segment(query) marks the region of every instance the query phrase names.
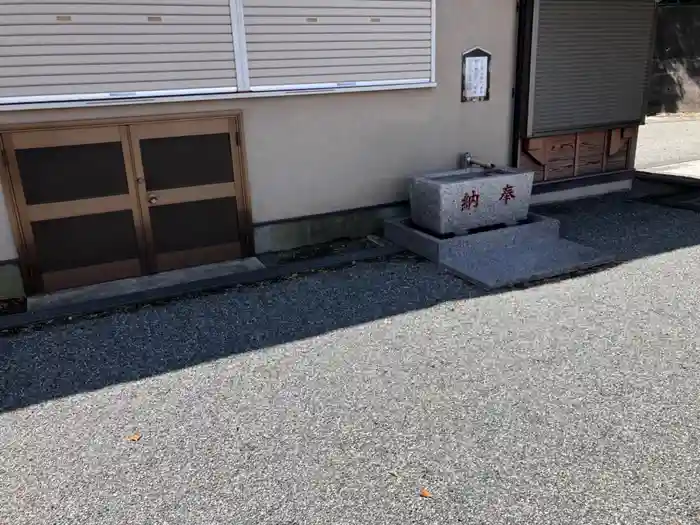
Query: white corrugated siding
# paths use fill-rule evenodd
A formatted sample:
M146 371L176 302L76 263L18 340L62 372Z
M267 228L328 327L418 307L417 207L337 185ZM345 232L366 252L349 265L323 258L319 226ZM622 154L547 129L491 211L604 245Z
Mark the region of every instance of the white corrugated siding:
M321 84L344 85L369 82L431 81L432 0L308 0L293 2L289 0L243 0L250 83L252 89L276 86L313 85Z
M224 88L236 88L236 75L229 0L89 0L70 2L55 0L0 0L0 102L14 97L58 96L137 92Z

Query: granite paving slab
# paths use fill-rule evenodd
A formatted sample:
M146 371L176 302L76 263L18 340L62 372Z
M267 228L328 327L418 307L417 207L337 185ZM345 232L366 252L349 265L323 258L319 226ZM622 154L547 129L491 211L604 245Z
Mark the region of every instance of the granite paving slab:
M454 274L470 282L488 290L496 289L564 275L579 271L593 268L613 262L615 258L610 254L562 238L556 239L549 238L535 243L513 243L503 246L495 246L488 250L456 251L449 252L441 259L440 266Z

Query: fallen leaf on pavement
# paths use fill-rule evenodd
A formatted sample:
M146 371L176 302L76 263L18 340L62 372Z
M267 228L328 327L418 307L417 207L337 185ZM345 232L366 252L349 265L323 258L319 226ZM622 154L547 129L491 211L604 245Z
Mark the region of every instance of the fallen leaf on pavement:
M433 497L432 493L425 488L421 488L420 492L419 493L420 497L425 498L431 498Z
M139 432L137 432L127 437L127 440L133 442L138 442L141 438L141 433Z

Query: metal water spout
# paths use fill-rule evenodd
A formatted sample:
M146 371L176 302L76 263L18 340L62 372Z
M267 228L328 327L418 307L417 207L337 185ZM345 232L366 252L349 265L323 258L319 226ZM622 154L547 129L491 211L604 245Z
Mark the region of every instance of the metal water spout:
M473 158L472 154L469 151L461 155L461 164L460 169L464 169L475 166L480 167L486 169L491 169L495 167L495 164L491 163L487 163L479 161Z

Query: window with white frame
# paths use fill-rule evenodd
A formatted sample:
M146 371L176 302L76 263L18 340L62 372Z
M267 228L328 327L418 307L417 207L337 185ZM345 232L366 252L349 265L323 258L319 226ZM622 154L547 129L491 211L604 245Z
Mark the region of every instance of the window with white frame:
M277 90L428 83L432 81L433 0L308 0L300 3L287 0L242 0L243 4L248 73L251 90Z
M0 1L0 104L43 102L87 101L166 95L183 95L236 92L237 88L230 5L229 0L174 0L170 3L151 0L138 0L124 3L110 0L92 0L88 2L32 1L15 2L6 5Z
M84 103L164 97L200 97L252 96L263 91L269 95L305 91L428 86L434 82L436 0L171 0L135 0L125 4L108 0L47 3L40 0L4 5L0 19L0 106L4 109L36 103Z

